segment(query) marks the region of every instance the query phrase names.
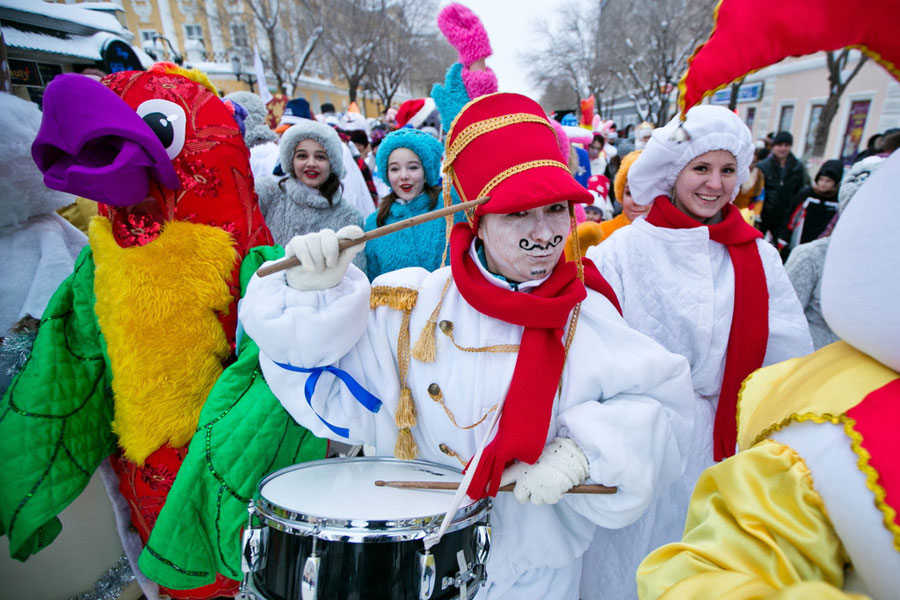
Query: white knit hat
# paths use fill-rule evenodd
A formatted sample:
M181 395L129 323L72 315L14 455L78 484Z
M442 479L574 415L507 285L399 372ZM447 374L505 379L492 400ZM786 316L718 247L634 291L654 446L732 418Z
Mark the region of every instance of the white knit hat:
M655 198L662 195L668 196L672 194L677 177L692 159L711 151L722 150L730 152L737 161L737 181L732 196L732 201L749 177L749 168L754 151L751 133L738 116L724 107L711 105L698 105L688 111L686 120L681 124L678 115L663 127L655 129L643 152L630 168L628 175L628 184L635 203L645 205L652 203ZM679 127L683 128L684 132L678 132Z
M339 179L343 178L345 172L344 167L342 145L338 135L330 126L308 119L303 119L298 123L293 125L282 135L279 145L280 164L285 174L293 174L293 156L296 146L305 139L313 139L322 145L328 155L331 171Z

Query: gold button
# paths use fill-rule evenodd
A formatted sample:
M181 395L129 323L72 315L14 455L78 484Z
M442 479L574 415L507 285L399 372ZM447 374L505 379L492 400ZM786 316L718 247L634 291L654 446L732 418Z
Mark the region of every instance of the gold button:
M428 392L432 399L436 401L442 399L442 392L440 388L437 383L432 383L427 387Z
M454 327L452 322L448 320L442 320L439 322L439 326L442 332L449 335L453 331L453 327Z

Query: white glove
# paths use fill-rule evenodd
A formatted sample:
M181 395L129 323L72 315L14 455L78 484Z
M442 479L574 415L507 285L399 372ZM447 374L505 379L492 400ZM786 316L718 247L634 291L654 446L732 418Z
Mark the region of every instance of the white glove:
M357 239L363 235L363 230L357 226L346 226L335 232L329 229L324 229L318 232L293 237L285 248L285 258L296 256L301 262L300 266L288 268L285 272L288 285L295 289L303 291L323 290L336 286L342 279L351 261L364 247L364 243L340 251L338 242L342 239Z
M578 445L570 438L557 438L546 445L541 455L533 465L518 462L506 468L501 478L501 485L517 482L513 492L514 496L519 503L530 502L535 505L546 504L556 504L569 489L584 482L589 474L588 460Z

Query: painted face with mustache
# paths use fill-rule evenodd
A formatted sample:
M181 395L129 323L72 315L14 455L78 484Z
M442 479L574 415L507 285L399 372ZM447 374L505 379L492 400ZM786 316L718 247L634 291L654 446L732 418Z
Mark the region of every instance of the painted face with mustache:
M518 283L543 278L550 274L563 251L563 243L570 229L570 222L566 203L560 202L525 211L505 214L488 214L481 217L477 235L484 243L487 266L490 271Z

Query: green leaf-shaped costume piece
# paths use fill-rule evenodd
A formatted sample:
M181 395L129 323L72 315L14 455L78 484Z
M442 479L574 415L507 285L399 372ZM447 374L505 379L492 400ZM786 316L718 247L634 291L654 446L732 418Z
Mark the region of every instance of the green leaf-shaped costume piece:
M0 533L9 535L11 557L23 561L52 542L62 529L57 515L80 494L103 459L115 451L116 442L110 426L113 413L109 362L94 312L94 265L90 249L86 247L80 254L72 274L61 284L48 303L31 355L6 392L0 405L0 472L4 473L0 491Z
M151 579L171 589L189 589L212 583L217 572L233 579L241 579L240 531L248 522L248 503L255 494L260 480L270 473L286 466L325 457L327 442L314 436L292 419L269 389L263 378L258 361L258 346L245 334L240 340L238 359L223 372L210 393L200 415L199 426L189 446L189 450L139 561L140 569ZM259 247L251 250L242 263L241 272L242 293L253 274L264 261L282 258L283 250L279 247Z

